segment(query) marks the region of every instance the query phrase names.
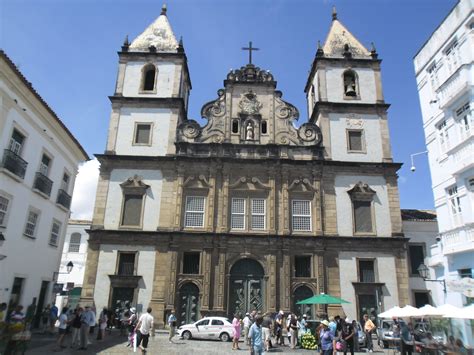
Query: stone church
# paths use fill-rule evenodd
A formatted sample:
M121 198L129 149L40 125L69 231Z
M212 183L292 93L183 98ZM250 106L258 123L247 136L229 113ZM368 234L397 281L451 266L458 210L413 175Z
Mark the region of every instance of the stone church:
M82 304L94 304L99 309L128 301L142 309L151 306L157 323L162 326L171 309L175 309L180 323L188 323L207 315L231 316L235 311L245 312L251 310L304 312L316 317L339 314L358 319L366 312L374 314L391 306L408 304L406 239L402 235L397 176L400 163L393 163L387 119L388 104L384 100L381 81L381 62L374 48L368 49L339 21L334 10L331 27L325 43L318 46L305 87L309 116L296 125L300 111L285 99L272 73L253 64L251 42L249 63L226 74L222 88L217 88L217 95L202 106L201 114L206 123L202 125L187 115L191 81L183 43L176 40L164 6L160 16L131 43L126 39L119 53L118 75L114 94L110 98L112 106L106 151L98 156L101 166L81 300ZM296 302L321 292L340 297L350 302L344 305L300 307Z

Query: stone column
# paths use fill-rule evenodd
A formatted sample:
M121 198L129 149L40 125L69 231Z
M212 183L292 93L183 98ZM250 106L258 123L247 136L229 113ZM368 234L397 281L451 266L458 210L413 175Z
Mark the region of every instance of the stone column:
M92 227L99 228L103 228L105 221L105 213L107 202L108 191L110 178L110 170L109 172L106 162L101 167L98 184L96 192L96 195L94 211L92 223Z
M176 201L175 217L174 224L174 230L181 230L182 211L183 195L184 173L185 169L182 163L178 163L177 170L177 177L175 181Z
M291 307L290 302L291 295L290 291L291 281L290 283L291 275L291 266L290 247L286 242L282 247L282 263L280 266L280 308L285 311L289 311Z
M85 270L80 300L80 304L85 305L94 303L94 294L97 272L99 260L100 247L100 243L94 241L95 232L91 232L91 235L89 239L88 246Z
M337 235L337 228L336 201L334 184L335 178L335 174L333 173L324 172L322 180L322 195L323 217L323 231L325 235Z
M221 233L225 233L229 231L228 222L228 212L229 206L228 208L229 192L229 181L230 177L229 166L224 165L222 172L222 188L219 194L219 204L218 208L220 213L217 214L218 224L217 231Z
M276 249L272 249L269 254L266 255L266 261L268 273L266 289L267 291L267 305L266 310L272 312L277 312L276 305L276 287L277 283L276 274Z
M337 297L341 297L341 290L339 270L338 252L326 252L324 255L324 261L326 268L326 275L327 293L333 296ZM328 305L328 315L333 317L334 316L342 313L342 307L339 305ZM344 287L352 287L352 285L344 285Z
M392 229L392 235L400 235L402 232L402 223L400 211L400 203L398 187L397 178L396 172L391 172L385 175L388 197L389 206L390 210L390 214Z
M214 269L216 269L214 275L215 275L214 302L214 310L223 314L225 310L226 305L225 294L226 283L227 279L226 274L226 248L222 247L218 247L218 262Z
M268 213L269 217L269 227L268 229L270 234L276 234L276 219L275 212L277 208L276 203L276 171L275 167L269 167L268 169L270 190L269 193Z
M121 105L117 104L112 104L112 109L109 124L107 144L106 149L106 153L109 154L115 154L118 129L119 124L120 120L120 111Z
M205 312L209 311L209 303L211 295L211 291L210 287L211 281L211 276L212 272L211 268L212 248L204 248L202 255L202 272L204 277L203 280L203 286L201 304L201 311Z
M289 173L286 166L283 166L281 176L282 176L281 187L280 211L280 222L282 222L282 227L279 234L286 235L290 235L290 228L289 224L290 216L289 205L290 201L289 200L288 183L289 177Z

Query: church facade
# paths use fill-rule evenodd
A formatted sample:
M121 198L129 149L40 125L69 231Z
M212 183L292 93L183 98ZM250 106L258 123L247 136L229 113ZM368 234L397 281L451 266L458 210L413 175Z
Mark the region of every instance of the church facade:
M175 308L180 323L188 323L206 315L226 315L253 310L310 313L312 317L340 314L355 318L409 302L406 240L402 235L397 178L398 163L392 161L387 119L388 104L383 99L379 61L375 49L367 50L339 21L335 12L326 42L318 47L305 88L310 116L298 127L295 123L299 116L298 108L285 101L273 75L251 63L228 73L215 98L202 106L201 115L208 122L203 126L186 115L191 84L184 47L175 38L164 8L160 16L143 33L130 43L126 40L119 54L119 68L115 94L110 97L112 108L106 152L97 156L101 163L100 174L90 238L81 303L108 307L127 301L141 308L151 306L158 324L162 325L171 310ZM299 306L295 302L320 293L327 293L348 300L348 304L328 306Z

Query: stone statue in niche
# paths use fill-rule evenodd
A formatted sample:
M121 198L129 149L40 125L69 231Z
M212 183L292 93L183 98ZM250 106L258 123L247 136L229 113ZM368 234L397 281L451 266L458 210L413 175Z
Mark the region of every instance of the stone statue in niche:
M252 122L248 122L246 126L246 140L254 140L254 128Z

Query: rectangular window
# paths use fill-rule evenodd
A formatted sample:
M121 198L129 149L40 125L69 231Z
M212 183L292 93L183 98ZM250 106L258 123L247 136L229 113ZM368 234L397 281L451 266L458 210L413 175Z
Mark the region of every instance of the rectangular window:
M415 275L418 276L418 269L420 265L424 263L425 254L423 245L409 245L409 253L410 261L411 275Z
M473 276L473 274L472 269L468 268L464 269L459 269L458 272L459 276L461 279L466 277L468 278L472 278Z
M438 127L438 134L440 145L442 152L444 152L449 149L449 136L447 124L446 120L444 120Z
M53 246L57 246L59 241L60 233L61 223L57 222L58 221L53 221L50 237L49 244Z
M430 79L431 86L433 93L436 88L437 88L438 84L437 67L436 63L434 63L427 69Z
M428 304L429 306L430 302L429 297L429 292L425 292L421 291L423 292L414 292L415 303L415 307L419 308L424 306Z
M256 230L264 230L265 228L266 210L265 199L251 199L251 229Z
M311 214L311 200L292 200L292 227L293 231L312 231Z
M311 277L311 256L295 256L295 277Z
M24 231L24 235L33 238L35 237L35 232L39 216L37 212L29 210L28 217L25 227Z
M137 144L150 144L151 132L151 124L137 124L136 127L135 139L134 143Z
M125 276L129 276L134 275L135 263L135 253L119 253L118 274L118 275Z
M232 198L231 215L231 227L232 229L243 230L245 229L245 210L246 200L243 198Z
M48 176L49 171L49 167L51 160L47 155L43 154L41 162L39 171L42 175L47 176Z
M200 253L196 252L185 252L183 255L183 274L199 274L200 258Z
M363 283L371 283L375 282L375 277L374 260L359 260L359 281Z
M459 124L460 134L462 139L469 137L471 129L472 124L471 119L470 104L466 103L456 110L456 114L457 120Z
M185 221L184 226L188 228L204 228L205 201L205 197L197 196L189 196L186 198L185 215Z
M450 73L454 72L457 68L459 60L458 55L458 43L459 42L455 41L445 50L445 54L448 68L448 72Z
M69 174L65 173L64 172L63 177L61 183L61 189L66 192L68 192L70 178Z
M123 226L141 226L141 219L143 199L143 195L135 194L125 194L124 199L123 212L121 224Z
M354 229L355 233L373 233L372 210L371 201L365 201L353 200L354 218Z
M80 233L72 233L70 239L68 252L71 253L77 253L80 251L81 235Z
M9 150L13 152L18 155L21 155L21 148L22 148L25 137L18 130L14 129L13 132L11 139L10 138Z
M455 226L459 226L462 222L462 211L460 202L460 198L458 195L457 186L453 186L447 189L449 209L452 217L454 227Z
M351 151L360 151L358 152L364 151L363 138L363 131L361 130L349 130L347 131L348 137L347 136L348 142L348 150Z
M9 201L6 197L2 196L0 196L0 226L4 226L6 223L6 217L8 209Z

